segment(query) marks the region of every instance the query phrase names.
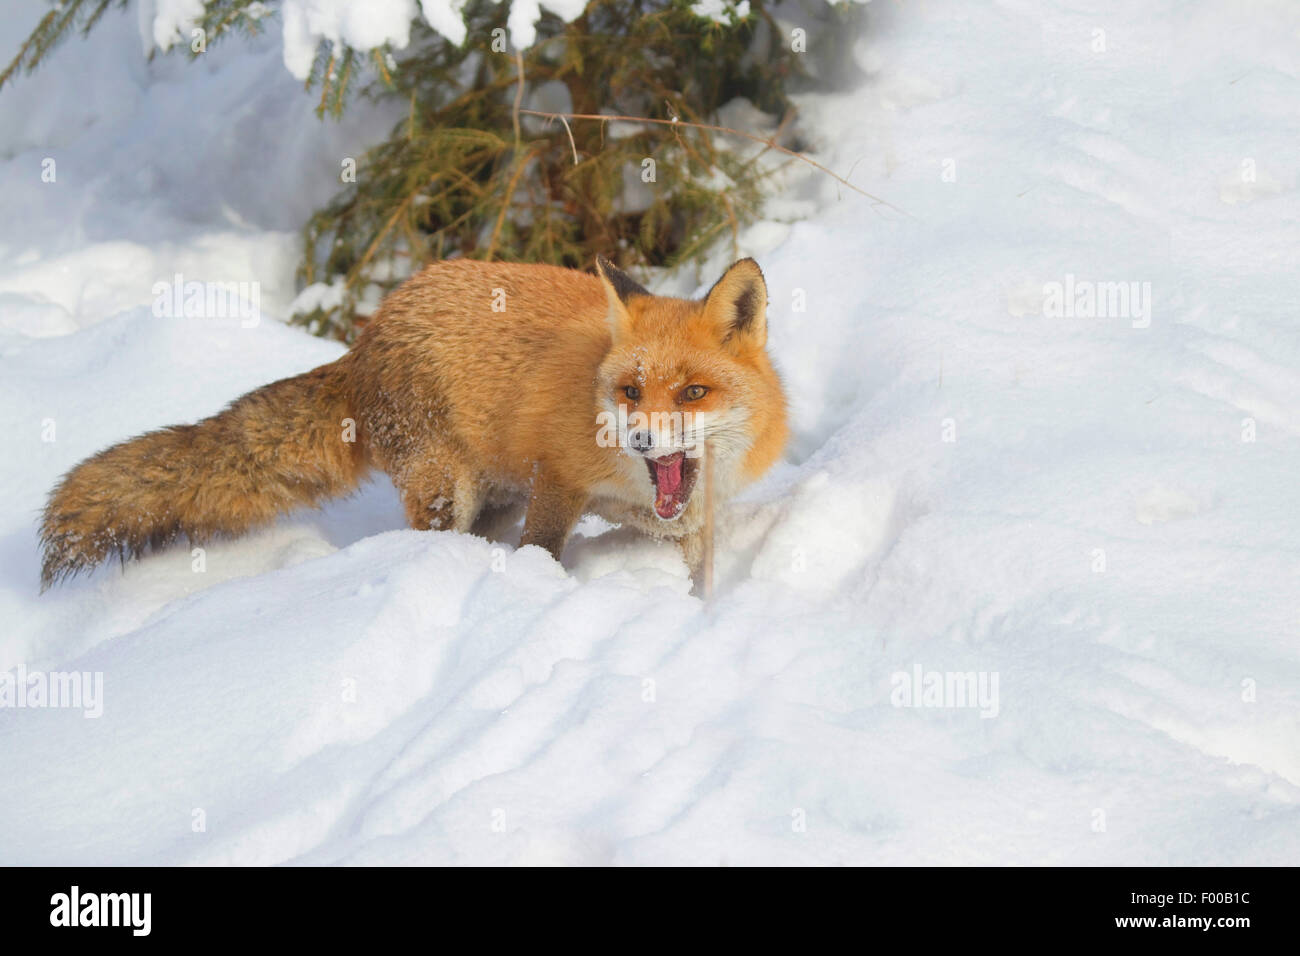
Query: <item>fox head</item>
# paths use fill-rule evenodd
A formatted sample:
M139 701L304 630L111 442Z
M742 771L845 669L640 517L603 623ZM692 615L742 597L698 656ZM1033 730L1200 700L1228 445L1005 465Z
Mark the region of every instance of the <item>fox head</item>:
M655 296L599 256L596 269L606 291L611 346L597 373L598 404L617 424L617 449L628 458L633 479L641 485L656 515L665 522L675 520L687 509L705 455L726 492L742 477L756 477L779 454L785 435L783 394L766 354L766 285L758 264L748 257L733 264L701 301ZM775 451L769 450L773 422L778 426ZM753 462L756 442L765 445Z

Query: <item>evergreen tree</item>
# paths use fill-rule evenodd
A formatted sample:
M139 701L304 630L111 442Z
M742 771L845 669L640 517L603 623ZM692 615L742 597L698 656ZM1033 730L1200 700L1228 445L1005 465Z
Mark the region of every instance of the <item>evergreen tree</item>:
M332 287L296 320L317 333L348 340L381 296L427 262L458 256L588 267L597 252L624 266L641 264L671 267L702 257L719 238L732 237L757 215L773 164L767 149L703 126L712 123L719 106L742 96L786 127L791 111L788 82L801 73L801 53L791 48L763 0L751 0L720 22L698 15L687 0L592 0L572 23L546 13L538 24L536 42L525 50L510 49L506 40L510 3L472 0L464 8L467 38L458 46L417 18L407 48L362 51L321 41L307 87L317 92L319 114L338 117L355 98L400 98L406 113L388 139L359 158L353 175L341 177L341 191L305 225L300 281ZM125 7L128 0L63 0L47 13L0 77L0 88L19 70L32 71L64 36L89 32L111 6ZM260 0L205 0L199 27L208 46L232 30L257 34L275 9ZM543 85L566 91L572 114L647 117L658 122L616 125L604 120L539 118L518 109Z

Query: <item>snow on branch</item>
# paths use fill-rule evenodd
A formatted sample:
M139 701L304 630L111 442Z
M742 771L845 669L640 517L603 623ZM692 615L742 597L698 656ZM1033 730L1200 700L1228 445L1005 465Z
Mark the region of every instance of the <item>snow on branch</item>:
M280 0L276 2L250 4L268 13L278 7L283 21L284 64L300 81L308 78L321 41L363 53L380 48L405 49L409 42L412 20L421 16L428 26L458 46L466 41L467 31L464 13L468 0ZM154 43L164 51L202 22L204 0L142 0L142 24L148 23ZM568 24L583 14L589 0L512 0L506 31L514 49L527 49L537 41L537 25L545 11ZM717 22L743 18L749 14L750 0L696 0L691 7L700 16Z

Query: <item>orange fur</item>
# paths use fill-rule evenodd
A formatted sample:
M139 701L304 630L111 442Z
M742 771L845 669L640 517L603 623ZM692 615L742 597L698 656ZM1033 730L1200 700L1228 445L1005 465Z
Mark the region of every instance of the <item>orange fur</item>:
M388 296L349 352L334 363L251 392L208 420L149 433L107 449L74 468L53 491L42 521L43 586L117 556L126 559L185 535L194 541L246 532L299 505L315 505L349 490L374 466L392 476L412 527L469 530L486 505L527 500L524 542L540 544L558 557L573 524L586 509L661 536L683 539L689 559L697 555L702 506L692 498L675 521L661 521L654 514L653 466L624 449L597 444L597 414L603 409L680 410L685 406L722 415L728 426L716 439L735 453L717 457L724 488L731 490L763 473L779 457L786 439L784 395L765 350L766 289L752 259L735 264L702 302L651 296L604 262L599 276L548 266L454 260L429 266ZM621 392L630 374L640 374L647 386L634 404ZM684 383L710 388L697 403L682 399ZM356 421L355 442L345 441L347 418Z

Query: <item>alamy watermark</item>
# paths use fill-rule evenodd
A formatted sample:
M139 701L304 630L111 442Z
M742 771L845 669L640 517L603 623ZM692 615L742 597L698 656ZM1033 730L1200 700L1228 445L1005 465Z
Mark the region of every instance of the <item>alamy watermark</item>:
M891 705L902 708L978 709L982 719L995 718L999 712L999 673L980 671L927 671L917 662L910 671L897 671L891 677Z
M1048 282L1043 285L1043 315L1049 318L1129 318L1133 328L1147 328L1151 325L1152 302L1151 283L1132 281L1097 281L1078 279L1072 274L1067 273L1064 282Z
M256 281L214 282L186 281L181 273L176 273L171 281L158 281L150 288L154 298L152 309L154 316L161 318L238 318L242 328L254 328L260 323L260 283Z
M631 448L640 452L653 448L684 452L686 457L694 458L702 456L705 434L704 430L709 420L709 413L690 411L627 412L626 406L619 404L617 411L602 411L597 414L597 446L607 448ZM643 447L643 442L649 437L650 444Z
M133 935L139 937L151 935L151 892L96 893L83 891L78 885L72 885L68 893L56 893L50 897L51 910L49 920L51 926L72 928L83 927L118 927L130 929Z
M94 719L103 715L103 672L28 671L24 664L11 671L0 671L0 708L29 709L57 708L62 709L81 709L85 718Z

